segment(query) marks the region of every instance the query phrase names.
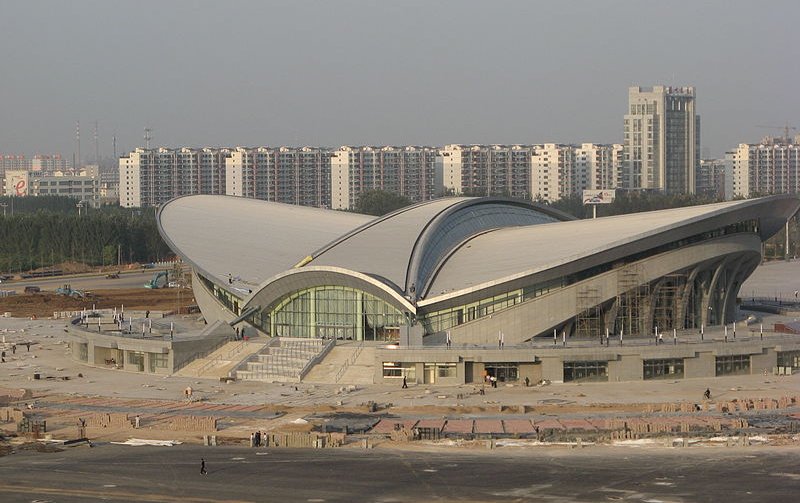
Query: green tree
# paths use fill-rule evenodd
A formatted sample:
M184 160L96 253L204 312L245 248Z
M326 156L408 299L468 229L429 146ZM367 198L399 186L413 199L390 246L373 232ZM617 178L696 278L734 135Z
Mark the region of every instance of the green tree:
M371 190L360 193L354 211L360 213L370 215L381 216L406 206L412 204L408 198L388 191L380 190Z

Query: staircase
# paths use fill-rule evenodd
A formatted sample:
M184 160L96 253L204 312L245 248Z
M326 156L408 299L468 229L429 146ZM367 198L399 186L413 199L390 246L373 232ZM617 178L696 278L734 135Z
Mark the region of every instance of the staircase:
M305 371L325 355L333 346L334 341L324 341L320 339L297 339L280 337L249 359L235 371L237 379L242 380L273 382L300 382Z
M346 342L337 344L330 352L323 361L313 367L302 380L308 383L369 384L374 383L375 347L361 343Z

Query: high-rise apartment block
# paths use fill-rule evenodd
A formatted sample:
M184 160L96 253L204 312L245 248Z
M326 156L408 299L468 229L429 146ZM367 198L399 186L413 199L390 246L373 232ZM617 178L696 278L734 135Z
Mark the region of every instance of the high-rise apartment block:
M120 204L124 207L156 206L178 196L192 194L224 194L300 205L338 209L354 209L361 193L372 190L383 190L407 197L412 202L426 201L445 194L462 195L489 195L552 201L589 189L613 189L619 186L622 145L583 144L579 146L550 143L535 145L447 145L441 148L418 146L344 146L334 149L315 147L265 147L150 149L138 148L119 159L119 186Z
M654 86L652 87L629 87L629 109L624 118L624 145L623 184L625 188L657 190L672 193L695 193L695 168L699 164L700 142L700 120L695 107L695 91L693 87L676 87Z
M413 202L429 200L437 196L434 173L437 150L427 147L406 146L402 147L387 146L381 147L357 147L343 146L330 153L330 171L331 209L354 209L360 193L372 190L382 190L395 193L406 197Z
M736 150L729 153L728 158L732 166L733 180L733 192L735 196L752 197L769 194L790 193L800 193L800 136L793 139L787 138L766 138L757 144L740 144Z
M119 159L120 182L119 193L121 206L128 207L156 206L178 196L194 194L225 194L225 157L231 150L210 148L196 149L189 148L171 149L166 148L150 149L138 148Z
M696 173L696 193L707 196L719 199L732 199L731 163L725 159L702 159L699 164Z
M530 181L530 171L531 147L520 145L446 145L439 152L437 163L437 179L444 192L461 195L476 196L499 195L521 198L528 198L531 192Z
M286 147L274 148L262 147L252 148L237 147L225 158L225 194L285 203L318 207L330 207L330 169L329 152L325 149L311 147L293 148Z

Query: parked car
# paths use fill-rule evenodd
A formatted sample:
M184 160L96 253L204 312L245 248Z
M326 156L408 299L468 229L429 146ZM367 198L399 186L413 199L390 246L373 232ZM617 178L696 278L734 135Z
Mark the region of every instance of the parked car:
M119 279L120 275L119 271L114 273L110 273L106 275L106 279Z
M37 286L27 286L24 288L24 292L27 293L39 293L41 290L41 288Z

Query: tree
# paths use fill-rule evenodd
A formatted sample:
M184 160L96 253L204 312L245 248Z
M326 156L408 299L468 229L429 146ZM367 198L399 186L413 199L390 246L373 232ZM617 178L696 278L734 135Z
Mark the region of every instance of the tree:
M388 191L380 190L369 190L360 194L354 210L355 212L369 215L382 216L395 210L412 204L408 198Z

